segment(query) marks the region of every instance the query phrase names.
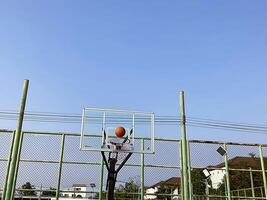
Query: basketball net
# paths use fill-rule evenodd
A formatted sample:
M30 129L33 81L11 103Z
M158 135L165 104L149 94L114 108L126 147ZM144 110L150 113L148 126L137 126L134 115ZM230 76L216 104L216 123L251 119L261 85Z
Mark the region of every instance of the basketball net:
M131 144L130 145L130 140L128 140L124 143L121 143L121 140L117 139L112 139L114 140L109 141L108 148L111 149L111 158L115 158L119 161L124 160L124 159L128 154L130 152L126 152L132 150L133 148Z

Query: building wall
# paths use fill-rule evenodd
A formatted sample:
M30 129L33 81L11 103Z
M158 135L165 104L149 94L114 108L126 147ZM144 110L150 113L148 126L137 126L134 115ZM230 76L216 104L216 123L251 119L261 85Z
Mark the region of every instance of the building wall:
M218 169L210 171L210 179L212 184L212 188L214 189L218 189L221 185L222 184L223 184L225 174L225 170L221 169L216 170Z

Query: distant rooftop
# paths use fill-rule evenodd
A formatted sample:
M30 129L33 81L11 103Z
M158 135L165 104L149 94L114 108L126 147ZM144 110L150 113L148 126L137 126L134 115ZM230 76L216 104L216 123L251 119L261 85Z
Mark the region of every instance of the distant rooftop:
M73 184L72 187L87 187L87 185L85 184Z
M232 168L240 168L242 165L242 168L247 167L247 168L260 169L261 167L261 165L260 158L256 157L245 157L237 156L233 158L228 160L228 166ZM210 166L208 167L221 168L225 167L225 163L223 162L219 164L214 166ZM267 158L264 158L264 162L267 162Z
M181 178L179 177L172 177L164 181L161 181L155 184L150 187L151 188L157 187L161 185L169 186L180 187L181 183Z

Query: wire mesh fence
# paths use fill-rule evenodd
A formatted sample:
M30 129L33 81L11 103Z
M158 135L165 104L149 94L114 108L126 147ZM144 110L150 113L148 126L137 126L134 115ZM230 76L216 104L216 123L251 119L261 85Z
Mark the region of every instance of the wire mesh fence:
M105 199L107 171L100 153L79 150L80 135L75 133L23 132L23 138L20 153L19 165L16 178L15 199L22 199L80 199ZM188 168L190 191L190 199L194 200L229 199L266 199L266 181L267 145L259 144L245 144L224 142L191 140L188 144L188 158L189 164ZM181 199L182 179L181 172L180 141L176 139L165 138L155 138L155 154L150 155L142 154L133 154L118 175L115 190L115 199ZM0 148L0 184L1 192L5 191L7 171L9 164L13 130L0 130L0 138L3 143ZM139 138L136 142L141 143L146 142L145 138Z
M190 149L191 171L191 186L193 191L192 198L195 199L266 199L266 178L264 165L266 165L267 158L262 155L262 151L265 145L253 144L247 144L207 141L190 141L189 145ZM203 173L205 169L207 173Z

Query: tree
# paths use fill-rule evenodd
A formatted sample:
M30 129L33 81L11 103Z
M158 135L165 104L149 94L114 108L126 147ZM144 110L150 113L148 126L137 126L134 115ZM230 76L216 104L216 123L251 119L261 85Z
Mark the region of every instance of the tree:
M252 152L251 151L248 155L252 158L255 158L256 157L256 153Z
M206 188L204 175L203 174L202 169L196 168L194 169L192 169L191 174L191 180L193 188L193 193L199 195L204 195L205 193L205 188Z
M115 198L120 199L138 199L138 194L140 186L140 184L135 180L131 178L130 177L129 181L125 182L125 184L124 185L120 185L115 191ZM137 194L134 194L135 193Z
M50 186L49 190L46 190L42 192L42 196L51 197L57 196L56 195L56 189L51 187Z
M253 171L254 172L242 171L234 170L230 170L229 175L230 173L230 184L231 190L240 190L244 189L251 188L251 184L250 173L252 173L253 179L254 187L263 187L264 183L263 185L262 173ZM252 163L245 161L241 162L234 166L230 166L233 168L240 169L248 169L250 168L256 170L260 170L261 168L261 164L260 159L256 157L252 157L251 160L252 158L254 162ZM255 191L256 196L257 196L261 195L260 191ZM266 159L264 161L266 164ZM250 190L247 192L250 193Z
M21 188L22 190L18 192L23 196L36 196L36 192L34 191L35 187L29 182L26 182L25 184L21 186Z

